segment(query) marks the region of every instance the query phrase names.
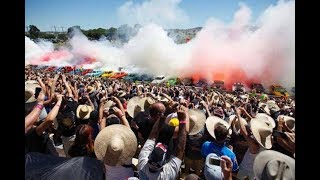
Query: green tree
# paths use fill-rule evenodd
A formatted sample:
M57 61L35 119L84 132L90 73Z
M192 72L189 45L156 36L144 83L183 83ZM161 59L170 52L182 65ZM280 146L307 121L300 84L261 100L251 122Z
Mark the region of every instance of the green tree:
M31 39L37 39L39 37L40 31L35 25L29 25L29 34Z

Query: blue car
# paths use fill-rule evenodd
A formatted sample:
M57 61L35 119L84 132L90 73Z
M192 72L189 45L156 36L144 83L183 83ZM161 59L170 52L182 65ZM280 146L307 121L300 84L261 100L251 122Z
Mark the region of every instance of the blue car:
M92 71L92 72L85 75L85 76L92 77L99 77L105 72L100 70L99 70L96 70Z

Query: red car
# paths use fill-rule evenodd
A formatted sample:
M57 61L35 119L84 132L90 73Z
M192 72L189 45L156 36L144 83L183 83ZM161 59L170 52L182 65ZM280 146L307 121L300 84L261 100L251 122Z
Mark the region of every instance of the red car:
M70 66L65 66L64 68L64 72L67 73L68 73L74 70L74 67Z
M117 73L113 73L115 74L110 77L111 78L120 79L126 76L127 75L129 75L125 72L115 72Z
M85 75L92 72L94 70L92 69L83 69L81 75Z
M51 66L46 69L48 71L52 71L56 70L57 67L53 66Z

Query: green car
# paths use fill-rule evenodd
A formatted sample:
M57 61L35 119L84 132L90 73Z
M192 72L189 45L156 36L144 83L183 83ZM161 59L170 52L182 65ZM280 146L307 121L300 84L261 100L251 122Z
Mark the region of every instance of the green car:
M167 82L168 85L171 86L178 85L179 81L179 79L177 78L170 78Z

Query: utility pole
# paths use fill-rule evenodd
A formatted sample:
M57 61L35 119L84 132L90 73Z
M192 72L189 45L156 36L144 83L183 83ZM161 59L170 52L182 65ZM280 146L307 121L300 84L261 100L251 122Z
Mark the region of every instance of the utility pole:
M62 32L64 32L63 28L65 28L61 26Z
M56 26L54 26L55 32L56 34Z

